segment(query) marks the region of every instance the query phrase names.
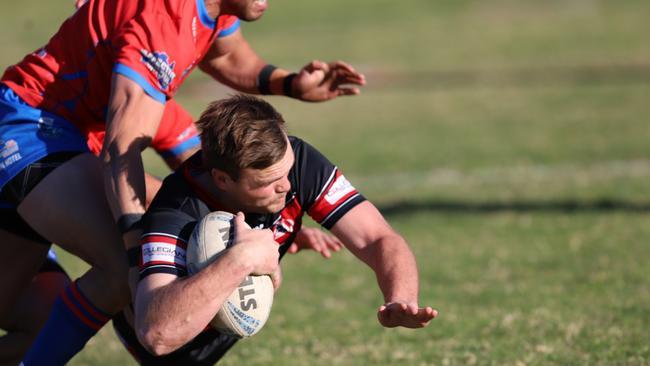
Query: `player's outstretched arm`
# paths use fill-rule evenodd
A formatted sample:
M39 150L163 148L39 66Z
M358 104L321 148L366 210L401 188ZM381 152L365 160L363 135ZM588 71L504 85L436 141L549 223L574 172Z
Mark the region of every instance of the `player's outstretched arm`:
M305 101L314 102L327 101L343 95L356 95L360 93L359 86L365 85L365 76L357 72L353 67L342 61L326 62L315 60L307 64L297 73L268 65L250 46L239 29L226 37L217 39L199 65L200 69L222 83L240 91L253 94L263 94L284 95Z
M379 212L370 202L365 201L355 207L348 212L333 226L332 231L346 246L353 254L372 268L376 275L379 286L384 296L384 304L378 310L378 320L384 327L394 327L401 326L411 328L425 327L431 320L437 316L437 311L429 307L419 307L418 302L419 281L416 261L411 251L403 238L392 229Z
M225 300L248 274L270 274L278 272L279 252L270 230L256 230L244 228L244 216L240 212L235 219L235 244L215 261L199 272L191 276L180 278L174 275L163 273L154 273L143 278L138 284L135 305L135 323L136 333L140 342L153 355L162 355L172 352L188 342L201 332L214 316Z

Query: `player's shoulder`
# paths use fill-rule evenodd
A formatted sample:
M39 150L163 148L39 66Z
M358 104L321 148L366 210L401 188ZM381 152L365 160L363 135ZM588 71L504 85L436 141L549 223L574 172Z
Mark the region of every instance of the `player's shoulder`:
M189 167L197 160L197 155L193 155L175 171L164 178L162 185L151 204L149 211L171 210L188 211L187 214L194 214L198 209L198 204L200 201L191 185L187 180L185 176Z
M289 140L295 157L294 168L299 169L302 167L311 167L316 168L322 165L332 165L329 161L317 148L298 137L294 136L289 136Z

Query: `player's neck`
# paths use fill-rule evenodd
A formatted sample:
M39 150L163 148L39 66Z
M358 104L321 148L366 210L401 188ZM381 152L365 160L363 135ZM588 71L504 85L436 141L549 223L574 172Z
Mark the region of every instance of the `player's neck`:
M219 16L221 9L221 0L204 0L205 5L207 11L210 18L215 19Z
M229 197L217 188L212 181L210 174L206 172L203 172L195 178L196 182L203 188L203 191L209 195L215 203L218 203L220 211L221 210L227 211L235 214L238 210L238 207L232 207L233 205Z

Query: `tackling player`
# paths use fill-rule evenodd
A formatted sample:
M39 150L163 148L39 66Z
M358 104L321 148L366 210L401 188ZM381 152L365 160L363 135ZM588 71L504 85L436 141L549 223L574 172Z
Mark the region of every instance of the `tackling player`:
M0 205L3 217L0 228L0 243L4 254L13 259L5 262L5 275L0 278L0 317L5 315L41 265L51 241L89 262L91 269L72 284L55 303L51 316L24 361L24 365L41 364L59 365L67 362L106 321L129 301L126 277L127 262L123 247L136 247L140 233L137 226L146 203L145 180L140 152L154 141L166 114L178 107L170 101L187 76L196 66L224 84L248 93L281 94L308 101L324 101L343 95L356 95L360 90L344 84L364 84L364 78L345 63L313 61L296 74L269 65L256 55L241 34L240 20L252 21L261 17L267 6L266 0L90 0L66 21L46 45L6 70L0 81ZM7 224L18 216L29 224L27 229L19 231ZM100 159L91 153L101 148Z
M374 270L385 301L378 311L379 322L386 327L401 326L415 328L426 326L438 313L430 307L418 307L418 275L415 259L404 239L391 228L376 208L353 187L343 174L314 148L298 138L286 136L283 119L269 104L254 97L238 96L211 104L197 123L201 131L201 151L189 159L174 173L167 177L143 219L143 234L141 242L140 276L135 303L135 325L137 337L149 352L140 347L136 349L141 360L184 363L184 357L192 357L188 350L199 350L205 342L209 342L213 350L211 362L215 362L236 342L235 338L224 335L206 327L225 299L248 274L268 274L273 275L275 287L279 286L279 260L287 251L301 229L303 215L307 214L325 228L331 230L350 251ZM194 227L206 214L217 209L238 214L235 221L236 243L214 262L197 274L187 278L185 248ZM244 229L242 224L245 220L253 229Z

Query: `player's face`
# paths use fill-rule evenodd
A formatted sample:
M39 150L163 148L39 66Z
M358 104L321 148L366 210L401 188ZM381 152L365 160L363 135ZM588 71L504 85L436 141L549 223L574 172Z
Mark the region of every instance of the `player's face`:
M289 143L287 149L282 159L278 162L265 169L256 169L246 168L241 171L238 181L234 184L230 193L237 201L240 211L266 214L279 212L285 205L286 195L291 190L291 185L288 179L288 174L294 163L294 153Z
M249 21L253 21L258 19L262 16L268 5L266 0L222 0L221 7L221 12L224 14L228 14L235 15L242 20Z

